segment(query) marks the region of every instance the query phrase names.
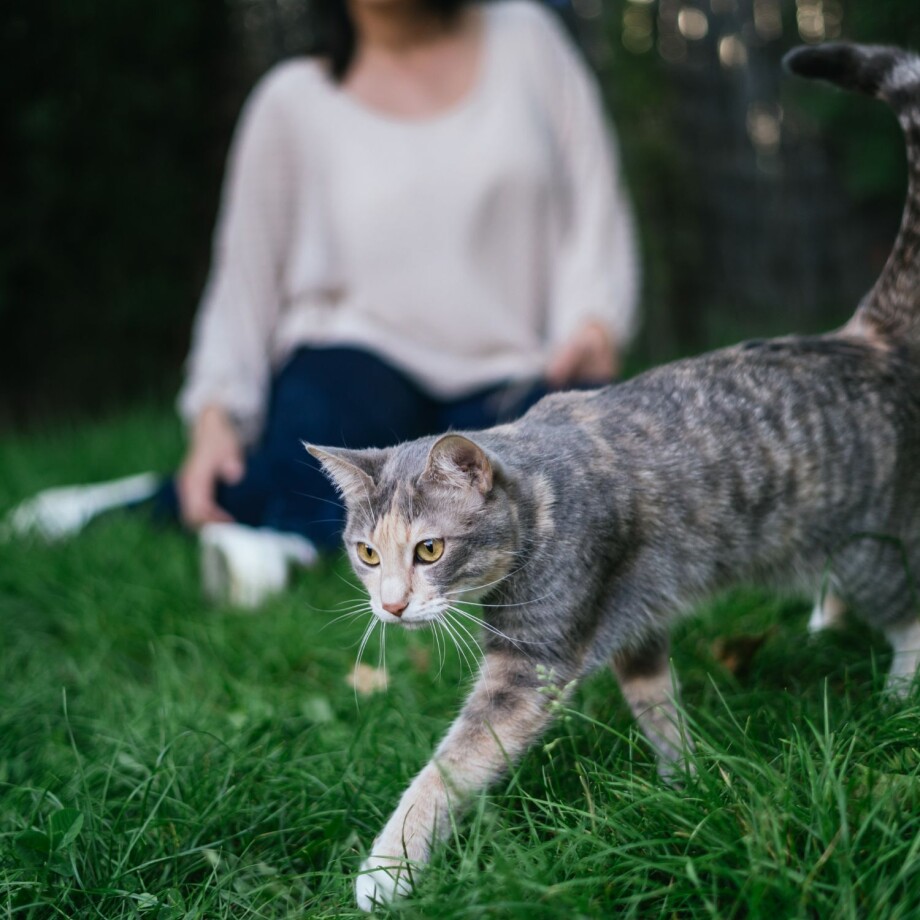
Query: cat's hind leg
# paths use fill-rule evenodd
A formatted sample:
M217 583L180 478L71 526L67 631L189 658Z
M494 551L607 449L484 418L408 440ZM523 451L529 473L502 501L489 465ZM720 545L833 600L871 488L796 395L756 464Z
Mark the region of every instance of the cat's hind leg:
M906 696L920 664L920 626L915 572L920 572L920 546L914 533L890 536L882 532L860 535L838 552L834 561L835 577L848 599L852 599L854 612L870 626L883 632L893 650L893 659L886 683L886 691L897 698Z
M902 698L907 696L920 664L920 621L914 615L902 621L884 628L884 632L893 650L893 657L886 683L886 691L894 696Z
M693 765L687 762L687 754L693 752L693 744L678 711L679 687L670 665L669 653L670 647L668 636L660 635L647 640L639 649L619 652L613 657L612 668L627 702L641 730L656 752L658 760L658 774L667 782L673 782L688 772L693 773Z

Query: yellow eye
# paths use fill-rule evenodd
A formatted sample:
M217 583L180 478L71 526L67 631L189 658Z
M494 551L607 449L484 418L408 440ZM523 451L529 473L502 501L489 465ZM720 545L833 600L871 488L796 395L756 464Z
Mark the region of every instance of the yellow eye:
M434 538L420 542L415 549L415 556L418 561L428 564L435 562L443 556L444 548L444 539Z
M379 555L375 549L363 542L358 542L356 545L357 555L361 561L370 566L377 566L381 563Z

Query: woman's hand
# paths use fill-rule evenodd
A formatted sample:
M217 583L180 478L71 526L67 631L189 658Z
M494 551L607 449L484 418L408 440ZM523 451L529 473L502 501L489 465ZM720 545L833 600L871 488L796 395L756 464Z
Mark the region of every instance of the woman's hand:
M177 488L181 517L185 525L192 529L198 529L206 523L233 521L232 517L216 504L216 489L218 481L228 484L238 483L245 471L242 447L233 425L225 411L214 405L201 411L192 429L191 442L177 477Z
M585 323L575 333L552 357L547 370L547 381L554 390L578 383L595 383L600 384L610 382L620 371L620 362L617 344L607 329L599 322L593 320Z

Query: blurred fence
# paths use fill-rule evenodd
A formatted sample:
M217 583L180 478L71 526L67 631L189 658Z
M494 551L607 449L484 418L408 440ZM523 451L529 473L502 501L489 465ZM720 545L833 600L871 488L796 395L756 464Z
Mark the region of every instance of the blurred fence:
M897 228L905 185L902 141L897 124L882 104L787 77L780 66L783 53L797 44L839 38L904 42L920 38L920 26L913 1L890 0L883 9L833 0L660 0L653 2L628 1L604 5L605 43L600 70L606 77L646 242L647 270L646 310L650 317L641 346L642 359L654 361L747 336L825 329L843 322L880 269Z
M0 30L0 132L0 425L74 411L91 412L152 394L161 399L174 392L205 273L227 140L246 89L272 62L301 50L309 38L308 8L299 0L162 0L153 8L111 0L7 0ZM822 328L842 321L880 267L897 224L904 184L903 145L896 125L881 105L782 78L778 63L784 50L800 42L836 37L920 44L916 0L871 4L852 0L545 0L564 15L598 70L613 113L644 242L646 323L634 363L649 363L747 335Z

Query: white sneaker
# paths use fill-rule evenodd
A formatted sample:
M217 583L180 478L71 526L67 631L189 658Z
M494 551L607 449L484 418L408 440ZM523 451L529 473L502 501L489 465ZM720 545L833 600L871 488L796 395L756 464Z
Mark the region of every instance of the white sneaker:
M154 495L161 483L161 477L150 472L96 484L53 488L45 490L18 505L7 514L0 526L0 539L9 540L15 538L35 535L50 541L60 540L77 534L94 518L104 512L148 499Z
M235 523L211 523L202 527L199 536L202 587L209 600L251 609L257 608L268 598L281 592L287 587L293 565L310 567L318 560L318 552L313 543L303 536L275 531L267 528L254 528Z

